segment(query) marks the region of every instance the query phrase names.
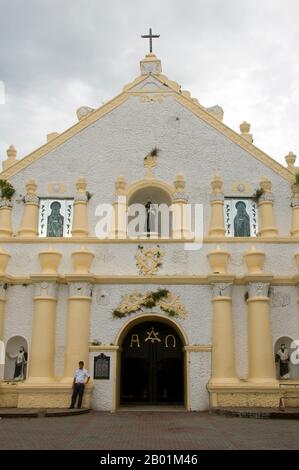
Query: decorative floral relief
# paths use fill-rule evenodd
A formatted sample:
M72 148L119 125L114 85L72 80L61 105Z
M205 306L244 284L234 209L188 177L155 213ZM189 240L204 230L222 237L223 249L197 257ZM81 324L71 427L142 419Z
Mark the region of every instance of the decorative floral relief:
M143 293L135 291L128 294L123 297L121 302L113 312L114 316L121 318L130 314L142 311L142 309L151 309L156 306L157 306L166 313L171 316L176 316L185 319L187 316L187 311L185 307L182 303L179 296L171 293L166 289L159 289L155 292L151 292Z
M139 244L137 252L135 256L136 261L136 265L139 269L139 274L144 275L152 275L157 273L159 269L162 265L162 261L166 253L161 250L159 244L155 247L146 249Z

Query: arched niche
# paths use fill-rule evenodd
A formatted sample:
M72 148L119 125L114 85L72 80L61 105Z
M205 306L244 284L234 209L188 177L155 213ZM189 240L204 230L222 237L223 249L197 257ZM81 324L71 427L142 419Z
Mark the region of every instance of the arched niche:
M27 341L24 337L20 336L12 336L8 341L6 345L5 363L4 374L4 380L17 381L26 379L27 374L28 352L28 345ZM23 347L25 354L24 358L26 362L24 361L22 365L21 374L16 377L16 373L20 370L20 364L18 364L19 368L17 370L16 367L17 357L19 353L20 347Z
M172 213L171 209L172 203L171 186L164 184L153 183L149 184L136 184L128 193L128 233L129 237L136 237L136 224L132 222L134 219L137 223L135 208L135 204L140 204L145 208L150 201L151 205L150 227L154 227L149 235L147 231L148 220L146 215L147 211L144 212L145 216L143 219L138 220L137 230L139 235L137 236L155 238L170 238L172 235Z
M290 358L291 360L291 354L297 349L293 347L291 347L293 342L292 338L288 336L280 336L276 341L274 347L274 351L275 357L277 352L280 349L282 344L285 344L287 350ZM289 363L289 375L290 375L289 379L294 380L298 380L299 378L299 364L294 364L290 359ZM276 366L276 377L280 380L279 368L279 364L277 361Z

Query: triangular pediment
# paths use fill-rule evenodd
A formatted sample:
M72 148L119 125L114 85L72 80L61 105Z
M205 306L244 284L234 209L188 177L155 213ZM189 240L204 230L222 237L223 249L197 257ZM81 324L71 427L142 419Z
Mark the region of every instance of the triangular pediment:
M148 100L155 100L155 97L171 95L180 105L186 108L200 119L240 147L250 155L258 160L288 181L293 182L294 177L293 173L250 142L224 124L221 120L216 117L214 113L204 107L187 91L182 90L178 83L170 80L161 73L143 73L132 82L125 86L122 92L113 99L97 109L91 111L74 125L47 143L15 163L1 173L1 179L9 179L39 159L63 144L69 139L123 104L131 95L139 95Z

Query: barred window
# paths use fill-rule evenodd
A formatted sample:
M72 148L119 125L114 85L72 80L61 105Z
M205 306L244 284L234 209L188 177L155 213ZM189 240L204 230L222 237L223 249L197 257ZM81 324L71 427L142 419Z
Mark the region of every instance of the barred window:
M73 199L50 199L40 198L39 225L39 237L71 237L72 222L73 214Z
M257 207L256 200L251 198L245 198L241 199L237 198L225 198L224 203L224 213L226 233L226 237L256 237L258 232L258 211Z

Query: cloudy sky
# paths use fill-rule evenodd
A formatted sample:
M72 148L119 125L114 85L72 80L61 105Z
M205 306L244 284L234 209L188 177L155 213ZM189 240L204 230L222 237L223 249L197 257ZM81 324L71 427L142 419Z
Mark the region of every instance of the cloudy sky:
M154 43L154 51L162 60L163 74L178 82L205 106L220 105L224 108L224 122L237 131L243 119L251 123L255 144L281 162L290 149L299 155L299 63L298 59L299 29L299 0L62 0L0 0L0 90L5 87L5 103L0 104L0 158L5 157L8 145L15 144L19 159L45 142L47 133L55 131L60 132L76 122L76 109L84 104L96 108L120 92L123 86L139 75L139 61L147 51L147 42L139 37L151 27L162 36Z

